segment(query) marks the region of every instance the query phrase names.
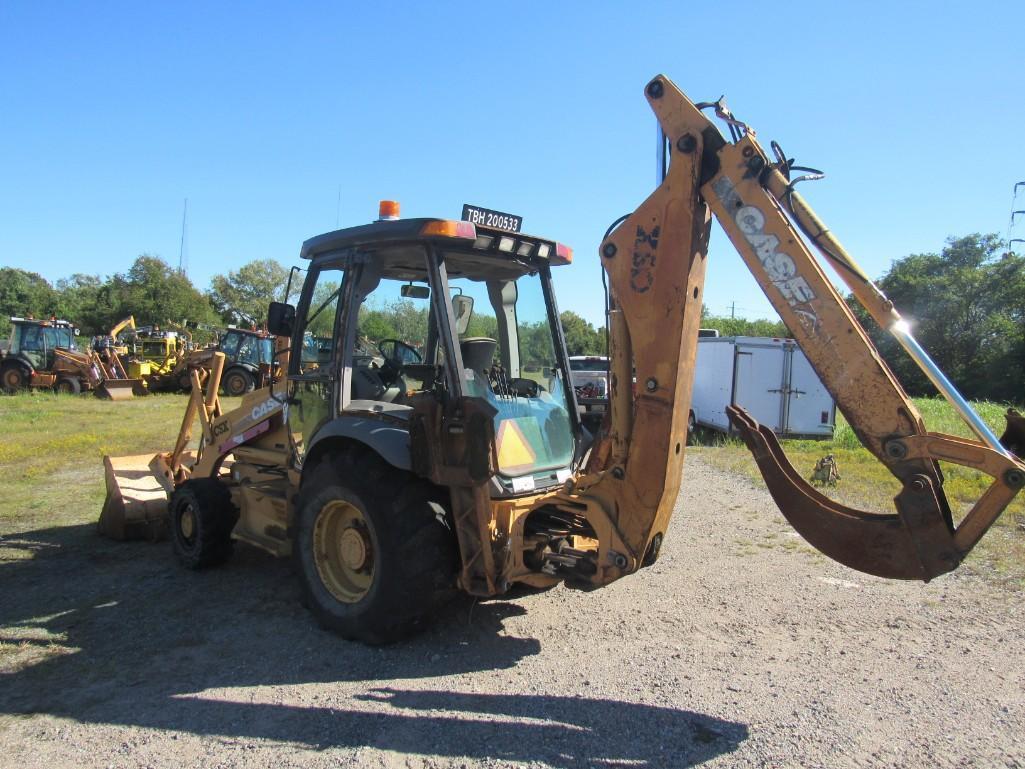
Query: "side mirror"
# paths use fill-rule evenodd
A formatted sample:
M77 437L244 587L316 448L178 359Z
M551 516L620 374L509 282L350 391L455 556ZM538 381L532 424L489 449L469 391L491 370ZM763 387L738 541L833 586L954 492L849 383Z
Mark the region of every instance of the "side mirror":
M76 327L73 332L76 337L80 335L80 329Z
M416 285L409 283L401 286L400 292L402 297L406 298L423 299L428 299L430 296L430 289L428 286Z
M269 332L276 336L291 337L294 329L296 311L294 306L285 303L277 302L271 302L269 307L267 327Z
M451 302L454 316L457 334L461 336L466 332L469 322L471 318L474 301L472 297L465 294L457 294L451 298Z

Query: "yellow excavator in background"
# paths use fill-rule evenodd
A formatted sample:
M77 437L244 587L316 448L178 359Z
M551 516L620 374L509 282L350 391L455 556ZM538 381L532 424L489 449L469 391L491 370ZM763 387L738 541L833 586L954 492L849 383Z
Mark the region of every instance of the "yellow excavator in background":
M93 337L92 350L97 359L97 366L101 372L103 381L98 391L114 400L122 400L130 398L134 395L145 395L149 392L139 367L132 365L129 345L121 336L127 331L135 331L137 327L133 314L116 323L106 336Z
M1012 414L1002 443L974 413L914 340L901 316L796 193L795 167L773 143L771 156L722 102L695 104L661 75L644 89L670 147L665 180L600 245L600 259L610 282L609 431L595 440L580 423L550 271L572 261L572 251L556 241L521 233L519 217L465 205L462 220L399 218L397 205L384 201L378 221L317 236L302 244L308 272L297 306L272 303L267 326L276 337L286 381L247 394L238 409L223 414L217 394L225 357L217 352L205 394L197 376L176 445L158 456L105 458L107 493L100 528L115 537L169 535L175 552L186 567L203 568L225 561L236 538L293 560L308 605L322 624L347 637L378 644L414 631L455 588L480 596L504 593L513 585L598 588L657 561L681 482L711 219L717 218L863 443L901 483L894 514L848 509L817 491L790 465L773 433L736 406L729 411L785 517L813 546L853 569L888 578L929 580L957 567L1025 484L1025 465L1009 448L1025 445L1025 421ZM931 432L813 255L812 248L834 267L873 319L895 335L972 429L974 440ZM942 460L988 474L992 484L971 509L957 521L943 493ZM395 298L423 303L423 328L403 339L372 337L369 311ZM467 334L475 303L488 314L495 338ZM727 124L729 141L704 112L709 110ZM197 418L203 436L190 448Z

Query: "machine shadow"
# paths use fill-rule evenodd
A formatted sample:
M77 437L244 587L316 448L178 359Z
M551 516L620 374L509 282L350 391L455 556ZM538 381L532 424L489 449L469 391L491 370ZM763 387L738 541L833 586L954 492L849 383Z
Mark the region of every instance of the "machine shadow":
M299 601L299 587L287 563L243 546L224 568L198 573L185 571L174 561L167 544L115 543L98 537L92 524L32 531L0 537L0 640L18 652L0 656L0 714L49 714L88 723L116 724L198 734L288 741L315 749L369 746L410 753L546 762L559 767L607 766L686 766L735 749L747 736L746 726L687 711L600 699L518 694L466 694L442 690L381 688L382 683L507 669L542 649L539 640L506 634L502 622L527 610L518 603L457 601L422 634L398 645L376 648L348 642L319 629ZM352 686L330 690L308 706L225 699L210 689L367 681L367 688L351 699ZM631 723L630 734L620 734L618 724Z

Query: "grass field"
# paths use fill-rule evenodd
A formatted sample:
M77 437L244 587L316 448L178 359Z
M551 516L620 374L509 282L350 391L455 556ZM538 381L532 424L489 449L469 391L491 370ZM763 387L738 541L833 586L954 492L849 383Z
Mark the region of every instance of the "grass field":
M51 525L83 523L97 518L104 498L103 455L137 454L169 450L179 429L187 400L186 395L156 395L115 403L88 396L64 396L40 391L0 398L0 422L3 426L3 439L0 450L0 535L12 531ZM231 409L238 399L221 400L224 408Z
M0 398L0 418L5 430L0 449L0 535L44 527L95 522L102 504L104 491L102 455L140 454L169 449L179 428L186 400L185 395L157 395L116 403L89 397L61 396L40 392ZM832 441L784 441L784 447L794 466L807 478L817 458L832 452L837 459L842 480L827 493L845 504L866 510L893 512L892 499L899 490L897 482L868 452L861 448L849 426L838 416L838 427ZM1025 500L1020 495L969 559L969 568L1025 587ZM736 438L712 438L690 449L708 462L761 482L755 463L742 443ZM988 485L987 478L956 466L942 465L946 480L944 487L956 514L964 514ZM968 436L968 431L944 401L920 398L917 403L932 431ZM999 433L1003 428L1004 406L988 403L975 404L981 416ZM238 400L222 399L224 409L232 409Z

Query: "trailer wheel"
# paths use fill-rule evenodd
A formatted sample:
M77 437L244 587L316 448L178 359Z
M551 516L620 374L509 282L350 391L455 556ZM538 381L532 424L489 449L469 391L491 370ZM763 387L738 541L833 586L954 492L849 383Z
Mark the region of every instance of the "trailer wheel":
M11 362L3 365L0 369L0 383L5 393L12 394L20 390L28 387L31 378L31 374L24 366L15 362Z
M241 368L233 368L224 375L222 381L222 389L225 395L236 397L243 395L255 389L255 381L251 374L246 370Z
M81 383L77 378L66 377L58 380L54 387L54 391L59 394L75 395L81 393Z
M415 476L393 468L368 451L352 451L329 456L312 470L300 493L293 553L296 569L304 588L305 602L322 626L352 640L375 644L389 643L416 631L441 604L453 595L459 563L454 534L446 520L442 491Z
M220 564L227 560L232 551L231 532L239 515L232 504L230 493L224 484L212 478L200 478L187 481L176 489L172 496L169 508L169 525L173 549L178 559L185 567L195 570L206 568Z

